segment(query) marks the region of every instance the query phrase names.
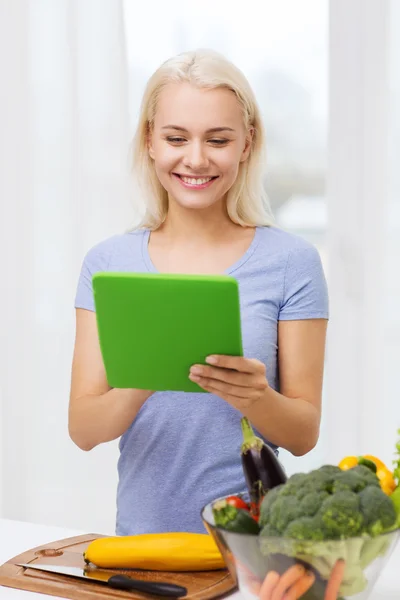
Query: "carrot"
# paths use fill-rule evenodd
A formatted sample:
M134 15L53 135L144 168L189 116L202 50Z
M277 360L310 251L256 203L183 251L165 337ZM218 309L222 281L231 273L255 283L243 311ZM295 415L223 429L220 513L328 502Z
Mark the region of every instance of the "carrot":
M314 573L310 571L306 571L304 575L292 586L284 596L282 600L298 600L311 588L315 581L315 577Z
M282 600L284 593L304 575L305 571L304 566L296 564L289 568L286 572L282 574L278 583L271 597L271 600Z
M280 577L276 571L270 571L265 578L261 586L260 590L259 599L262 600L272 600L272 594L279 581Z
M331 575L326 588L325 595L325 600L336 600L339 596L339 592L341 584L343 579L345 568L345 561L341 559L335 563L335 565L332 570Z

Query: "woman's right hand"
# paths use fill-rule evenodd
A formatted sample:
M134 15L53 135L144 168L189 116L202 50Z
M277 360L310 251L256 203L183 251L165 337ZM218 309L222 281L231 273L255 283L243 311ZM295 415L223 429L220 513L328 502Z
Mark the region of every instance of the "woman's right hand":
M83 450L89 450L101 443L117 439L128 429L141 407L153 393L152 391L135 389L113 389L108 385L99 343L96 316L94 312L82 309L76 309L76 333L71 378L71 385L69 407L69 421L68 426L71 439Z

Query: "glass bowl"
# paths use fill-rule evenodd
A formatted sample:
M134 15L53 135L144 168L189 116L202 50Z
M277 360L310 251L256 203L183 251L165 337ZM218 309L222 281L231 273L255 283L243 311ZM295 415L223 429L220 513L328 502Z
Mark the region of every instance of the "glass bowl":
M371 597L371 593L398 540L400 533L399 529L374 537L357 537L344 540L335 540L319 542L309 541L302 542L280 538L230 532L215 525L212 510L212 506L220 497L202 508L201 517L208 532L212 535L220 550L230 573L244 598L248 600L258 600L262 588L262 600L366 600ZM271 584L278 582L273 595L268 593L267 575ZM237 494L248 500L243 494ZM282 593L277 593L278 586Z

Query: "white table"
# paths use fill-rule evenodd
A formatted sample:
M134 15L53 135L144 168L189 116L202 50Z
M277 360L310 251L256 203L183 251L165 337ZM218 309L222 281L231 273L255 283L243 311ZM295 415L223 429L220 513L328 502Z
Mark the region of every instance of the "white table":
M89 532L72 530L4 519L0 519L0 565L29 549L60 539L86 534ZM400 600L400 545L399 543L388 564L377 583L371 600ZM57 600L57 597L0 586L0 600L51 600ZM230 600L242 600L243 596L239 593L230 595Z

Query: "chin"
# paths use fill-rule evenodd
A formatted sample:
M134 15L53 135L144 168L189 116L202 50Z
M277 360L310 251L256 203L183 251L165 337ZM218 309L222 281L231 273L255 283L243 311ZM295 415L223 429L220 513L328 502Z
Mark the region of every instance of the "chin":
M181 208L196 210L207 209L218 204L218 200L207 201L199 199L187 200L188 199L182 200L177 199L176 202Z

